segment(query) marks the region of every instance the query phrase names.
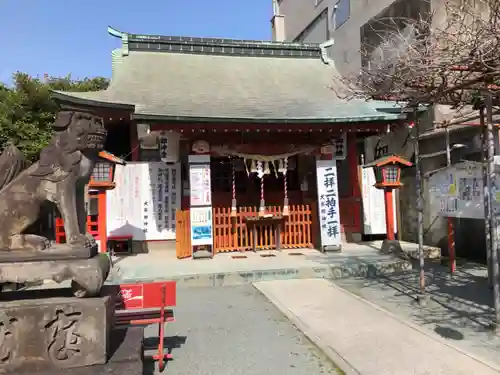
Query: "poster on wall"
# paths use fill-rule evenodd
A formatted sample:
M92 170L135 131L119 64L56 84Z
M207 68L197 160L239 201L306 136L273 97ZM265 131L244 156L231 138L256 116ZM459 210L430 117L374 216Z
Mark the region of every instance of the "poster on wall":
M479 219L484 218L482 167L481 163L468 162L449 167L439 171L429 177L428 182L428 190L430 205L436 210L439 215L447 217L468 218Z
M323 251L332 250L339 250L341 247L341 230L339 212L339 205L337 179L337 169L336 160L317 160L316 163L317 178L318 200L319 219L320 223L321 245Z
M190 209L191 223L191 241L192 245L196 246L201 245L213 245L212 215L212 207L193 207Z
M368 235L373 235L386 234L385 202L383 190L375 188L374 185L376 181L373 168L362 168L362 192L363 214L363 234ZM393 193L394 221L396 223L396 197ZM397 232L397 228L395 227L395 232Z
M168 240L175 239L176 224L175 219L176 210L180 207L180 191L181 185L179 164L166 164L162 162L138 162L116 167L115 178L116 188L107 192L107 230L108 236L119 236L132 235L134 240Z
M189 169L190 183L190 206L202 206L211 205L211 189L210 166L209 164L191 164Z

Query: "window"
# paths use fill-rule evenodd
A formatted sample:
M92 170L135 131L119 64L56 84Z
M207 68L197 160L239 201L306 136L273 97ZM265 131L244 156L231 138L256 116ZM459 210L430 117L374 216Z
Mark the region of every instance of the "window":
M97 162L92 173L92 179L96 182L113 182L109 180L112 178L111 177L112 164L107 162Z
M332 10L331 16L331 20L332 30L336 30L342 26L350 17L350 0L338 0L335 7Z

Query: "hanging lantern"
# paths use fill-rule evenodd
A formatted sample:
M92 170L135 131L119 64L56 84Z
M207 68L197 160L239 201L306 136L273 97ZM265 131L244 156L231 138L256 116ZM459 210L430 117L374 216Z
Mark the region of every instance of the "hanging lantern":
M289 214L288 190L287 181L287 179L288 157L287 159L286 157L283 162L283 173L284 193L284 201L283 212L283 216L288 216Z

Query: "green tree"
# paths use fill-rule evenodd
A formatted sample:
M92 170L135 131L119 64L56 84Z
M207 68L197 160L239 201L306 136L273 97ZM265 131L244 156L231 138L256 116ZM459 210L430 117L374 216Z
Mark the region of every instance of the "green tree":
M108 88L109 80L103 77L87 78L80 80L73 80L70 75L63 77L52 77L42 80L31 77L24 73L18 72L13 75L13 86L8 86L0 83L0 146L2 150L9 141L15 144L26 156L30 160L36 160L40 151L50 140L52 133L51 125L58 109L57 104L51 99L50 90L71 91L77 91L81 92L102 90Z

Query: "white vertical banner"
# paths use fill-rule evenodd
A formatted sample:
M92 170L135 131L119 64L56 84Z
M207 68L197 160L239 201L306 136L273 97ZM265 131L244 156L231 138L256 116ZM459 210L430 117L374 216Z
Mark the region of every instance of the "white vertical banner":
M115 174L115 183L116 187L106 192L106 208L107 212L106 219L106 228L108 236L127 236L131 235L134 239L139 240L144 239L144 234L142 230L142 184L141 186L142 173L141 169L136 167L136 165L126 164L128 165L116 165Z
M341 229L339 212L339 208L337 170L336 160L316 160L317 187L318 193L318 206L320 226L321 242L322 250L339 250L341 247Z
M376 182L375 176L373 168L362 168L362 179L361 183L362 187L363 217L363 234L368 235L386 234L385 204L384 191L380 189L375 188L374 185ZM393 213L394 217L394 222L397 222L396 215L396 195L393 193L393 205L394 209ZM397 226L394 227L395 233L397 232Z
M143 168L143 204L145 209L144 216L148 218L144 223L143 229L145 234L146 240L166 240L175 239L175 229L172 225L175 220L175 212L180 206L180 200L176 199L175 204L172 204L172 195L177 196L180 189L180 181L176 178L175 185L172 184L172 174L177 176L180 172L180 167L179 163L173 164L166 164L162 162L147 162L147 168Z
M180 194L181 182L179 178L180 172L180 163L166 165L162 162L138 162L136 163L128 163L124 166L117 165L115 175L116 188L107 192L107 231L109 236L115 236L132 235L134 240L168 240L175 239L175 212L180 206Z

